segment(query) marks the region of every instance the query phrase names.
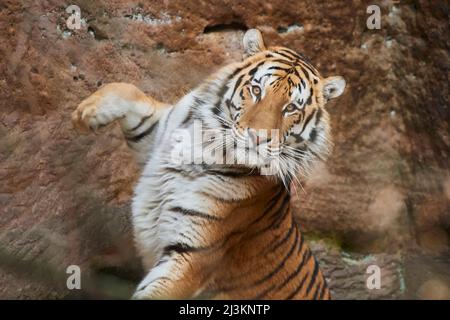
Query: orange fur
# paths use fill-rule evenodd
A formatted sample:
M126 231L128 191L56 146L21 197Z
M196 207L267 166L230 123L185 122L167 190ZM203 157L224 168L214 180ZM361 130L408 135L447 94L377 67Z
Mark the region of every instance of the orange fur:
M231 177L223 176L222 180L230 184L238 184L242 194L233 198L222 197L220 193L204 190L201 195L204 202L210 204L208 213L215 219L203 220L192 226L201 231L203 246L192 248L180 246L167 246L168 256L176 265L176 275L169 274L159 280L157 289L137 296L147 298L199 298L234 299L330 299L330 293L323 275L295 223L290 206L290 194L278 180L257 175L245 168L234 167L241 175ZM323 132L327 141L329 118L324 106L326 101L324 88L328 85L327 100L342 94L344 83L341 77L322 78L310 64L288 49L279 47L266 49L258 32L251 30L246 47L250 56L237 66L242 72L241 81L236 86L241 92L243 98L241 107L242 113L236 123L239 130L280 129L279 143L289 129L320 112L320 121L326 123ZM131 148L147 154L146 145L140 140L159 120L162 114L171 107L147 96L131 84L116 83L105 86L82 102L72 116L75 127L95 129L118 119ZM252 76L250 70L269 57L273 58L272 66L279 71L280 81L266 86L265 97L261 99L252 98L250 80ZM308 88L311 93L295 113L285 113L286 105L290 103L292 87ZM150 268L154 264L153 257L145 256L144 261ZM122 113L115 103L123 103L127 111ZM285 62L276 61L284 55L288 57L288 69ZM200 86L199 93L210 87ZM139 131L141 126L148 129ZM216 79L212 76L209 81Z

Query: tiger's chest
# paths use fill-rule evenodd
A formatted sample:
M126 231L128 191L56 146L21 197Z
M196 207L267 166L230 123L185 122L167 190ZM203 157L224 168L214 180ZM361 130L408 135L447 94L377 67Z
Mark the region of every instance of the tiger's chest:
M170 144L161 144L150 158L136 187L132 206L133 224L136 244L146 267L152 267L156 260L160 258L164 249L172 245L181 243L186 246L195 247L205 246L208 242L203 222L198 223L200 213L208 214L214 210L214 204L204 195L204 191L214 187L214 179L207 176L193 176L186 172L186 167L173 165L164 155L172 151Z
M209 172L209 167L205 168L204 164L180 162L176 157L179 153L180 142L176 140L177 134L173 134L180 126L186 114L186 110L182 108L176 108L168 120L162 118L162 123L171 123L173 126L159 132L146 165L135 189L135 194L132 204L133 225L136 245L146 267L152 267L156 261L161 257L165 248L175 245L181 245L185 247L201 248L210 245L221 226L220 222L229 211L229 203L239 201L246 198L257 192L255 188L248 188L247 178L228 176ZM192 132L194 124L190 127L183 126L184 132ZM186 153L192 151L188 149L181 153ZM181 143L182 148L186 145Z

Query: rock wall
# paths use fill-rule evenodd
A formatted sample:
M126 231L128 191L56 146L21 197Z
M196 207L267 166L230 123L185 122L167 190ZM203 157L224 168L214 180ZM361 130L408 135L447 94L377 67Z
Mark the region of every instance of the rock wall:
M129 203L136 178L136 170L117 126L96 134L81 137L71 127L70 114L80 101L105 83L116 81L131 82L160 100L174 102L213 71L242 55L241 40L245 28L260 28L268 45L283 45L308 55L324 76L342 74L349 83L345 94L330 106L335 148L329 160L317 167L313 176L298 189L294 204L298 221L305 232L327 275L334 297L339 299L450 298L450 182L449 89L450 67L449 6L447 2L403 1L395 6L391 0L380 1L382 21L380 30L368 30L366 25L368 1L232 1L100 1L78 0L74 2L81 8L81 30L69 30L66 25L68 2L57 0L25 1L5 0L0 3L0 287L0 298L127 298L143 272L134 253L130 230ZM83 291L68 291L65 285L66 267L74 263L83 269ZM382 273L382 290L368 290L366 268L372 264L380 265Z

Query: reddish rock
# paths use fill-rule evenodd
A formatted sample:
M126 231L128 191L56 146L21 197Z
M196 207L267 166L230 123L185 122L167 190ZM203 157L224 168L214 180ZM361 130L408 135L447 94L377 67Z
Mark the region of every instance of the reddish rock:
M403 289L396 269L404 269L411 274L429 265L427 258L420 263L404 264L404 259L415 253L419 262L425 249L428 254L448 255L450 222L449 159L450 152L449 71L450 66L448 4L419 1L394 6L389 0L382 3L382 30L366 29L366 2L269 1L149 1L79 2L83 21L81 30L71 31L66 26L65 2L59 0L21 1L5 0L0 6L0 163L0 298L128 297L141 272L132 248L129 215L129 202L137 175L118 128L114 125L97 135L79 136L70 125L70 114L79 102L103 84L114 81L131 82L160 100L174 102L213 71L242 55L241 40L244 29L256 27L262 31L268 44L286 46L307 54L324 76L339 74L346 78L348 86L344 95L330 105L335 148L329 160L318 167L294 201L298 221L308 234L331 241L333 245L313 245L330 280L330 285L336 298L397 298L402 296L428 298L428 290L437 286L442 297L447 295L445 268L433 269L433 277L414 284L407 275ZM377 293L366 292L362 286L368 254L389 274L385 288ZM72 264L81 265L86 286L81 294L65 289L66 267ZM347 267L345 255L361 263Z

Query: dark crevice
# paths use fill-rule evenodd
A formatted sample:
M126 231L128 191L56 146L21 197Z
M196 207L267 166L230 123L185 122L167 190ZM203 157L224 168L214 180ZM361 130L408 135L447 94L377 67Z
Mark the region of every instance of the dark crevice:
M91 25L91 26L88 27L88 32L90 32L96 40L104 40L109 39L108 35L107 35L102 31L96 27Z
M245 31L249 28L246 25L240 22L233 22L231 23L225 24L221 24L209 25L204 28L203 33L205 34L217 32L232 31Z

